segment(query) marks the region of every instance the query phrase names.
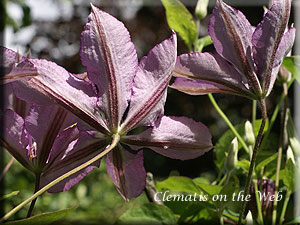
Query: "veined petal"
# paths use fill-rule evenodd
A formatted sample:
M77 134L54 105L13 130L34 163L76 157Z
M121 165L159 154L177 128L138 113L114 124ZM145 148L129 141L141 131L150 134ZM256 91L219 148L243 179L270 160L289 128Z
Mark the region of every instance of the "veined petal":
M158 153L171 158L179 159L183 160L192 159L200 156L211 149L213 146L211 142L211 135L207 127L200 122L196 122L191 119L183 117L171 117L163 116L157 120L154 127L150 128L139 134L126 136L121 140L125 143L129 145L134 149L138 149L144 147L148 147L152 149Z
M240 72L244 74L251 84L250 86L254 88L254 91L260 93L261 89L258 79L254 72L254 66L251 53L251 41L252 29L251 25L243 14L239 11L231 7L226 4L221 0L217 0L216 5L210 17L210 21L208 29L210 35L216 50L218 53L220 55L237 67Z
M134 79L133 89L128 114L124 122L121 126L120 130L125 133L137 125L151 125L159 115L163 114L164 106L166 99L166 91L172 75L172 70L174 69L177 52L177 40L176 35L174 32L173 35L168 39L157 45L151 50L147 56L142 58L136 75Z
M210 93L227 93L232 94L241 95L240 93L223 85L213 82L202 80L197 80L179 77L177 77L170 87L174 89L178 90L187 94L194 95L204 95Z
M291 3L290 0L273 0L274 3L269 11L265 14L263 19L256 29L254 33L252 38L253 50L253 56L255 63L257 67L257 73L259 77L263 84L263 89L266 93L269 89L271 77L272 69L273 68L277 52L281 39L284 33L289 19Z
M252 92L248 89L246 87L239 72L232 66L219 56L215 55L211 53L191 53L189 54L184 54L180 55L177 59L175 68L173 72L174 76L181 77L189 78L197 80L203 80L218 84L220 88L221 87L227 87L225 91L231 90L240 95L251 97L254 96ZM202 83L202 88L204 87Z
M72 125L76 122L76 118L62 108L56 105L44 106L32 104L28 114L25 120L25 126L26 130L30 133L36 143L37 147L37 154L38 162L39 166L44 167L49 156L52 146L60 131Z
M41 187L42 187L64 174L88 161L100 153L102 149L104 149L107 143L105 139L96 138L90 135L86 132L79 132L75 125L61 132L54 142L47 165L44 170L41 177ZM55 193L68 190L74 185L84 178L87 174L100 165L100 159L98 161L65 179L48 190L48 192Z
M129 152L120 145L107 155L106 162L106 167L108 174L112 180L121 196L127 201L132 198L138 197L143 191L145 186L146 178L146 172L143 165L143 151L140 151L135 154Z
M91 85L70 75L65 69L52 62L46 60L30 59L30 62L32 62L38 70L39 75L25 82L21 81L13 83L14 91L17 97L28 102L31 102L39 104L49 104L49 99L53 100L63 107L71 112L85 122L96 129L104 133L108 133L108 129L96 107L97 98L95 97L95 93Z
M276 79L281 65L284 59L291 50L294 43L296 30L295 28L290 28L288 32L286 32L282 38L278 48L276 54L273 67L271 76L270 83L268 90L266 90L267 94L267 96L269 95L272 89Z
M0 123L4 125L4 133L0 133L0 145L7 149L14 158L18 161L26 168L32 171L33 169L32 164L29 157L30 153L29 144L30 146L30 136L24 128L24 119L13 111L7 108L4 115L1 115L1 119L4 121Z
M92 12L89 17L86 25L81 37L81 49L80 53L82 62L87 69L89 79L97 85L100 92L100 97L102 109L106 114L112 128L117 128L128 105L128 102L130 98L133 79L137 69L138 61L136 51L129 34L123 23L119 21L110 15L100 10L92 5Z
M35 68L33 64L23 57L20 59L18 54L15 52L11 50L4 47L0 46L0 69L1 67L0 76L0 83L4 84L15 81L21 79L33 77L38 75L37 69ZM4 74L1 73L3 72Z

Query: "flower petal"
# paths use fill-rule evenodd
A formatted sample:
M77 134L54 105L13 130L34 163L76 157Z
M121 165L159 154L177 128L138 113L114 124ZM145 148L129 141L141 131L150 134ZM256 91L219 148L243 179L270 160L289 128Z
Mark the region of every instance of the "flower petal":
M15 52L11 50L4 47L0 46L0 69L1 67L0 74L0 83L4 84L15 81L20 79L33 77L38 75L37 69L36 69L32 63L28 61L25 57L22 57L22 59L19 59L19 55Z
M134 79L133 90L128 114L124 122L121 126L121 130L125 133L137 125L151 125L155 121L157 117L163 113L165 101L166 101L166 91L172 75L172 70L174 69L177 52L177 40L176 35L175 33L168 39L157 45L151 50L147 56L142 58L136 75Z
M146 172L143 165L143 151L140 151L135 154L131 153L119 145L117 148L107 155L106 162L106 167L108 174L112 180L121 196L127 201L132 198L138 197L143 191L145 186L146 178Z
M125 143L129 145L134 149L138 149L142 147L148 147L152 149L158 153L171 158L184 160L191 159L198 157L202 155L213 147L211 141L211 135L207 127L200 122L196 122L191 119L183 117L171 117L163 116L157 120L154 127L146 130L139 134L126 136L121 140Z
M184 93L192 95L202 95L210 93L226 93L240 95L240 93L223 85L213 82L201 80L195 80L186 78L178 77L177 77L174 82L170 87L174 89L178 90Z
M231 7L226 4L221 0L217 0L216 5L210 17L210 21L208 29L209 33L214 45L217 52L220 55L237 67L238 70L245 75L253 87L255 92L261 92L260 84L254 72L254 66L251 54L251 41L252 29L251 25L243 14L239 11Z
M231 90L240 95L251 97L251 96L255 97L250 90L247 89L245 83L242 79L240 73L236 71L234 67L232 66L219 56L211 53L192 53L188 54L183 54L178 57L177 58L175 69L173 72L175 76L189 78L197 80L203 80L208 81L212 83L218 84L220 88L225 86L227 87L225 91ZM201 86L204 87L204 85Z
M118 126L127 107L130 98L133 79L137 69L138 61L136 51L129 34L123 23L119 21L110 15L100 10L92 5L92 12L89 17L88 21L81 36L81 49L80 54L83 65L86 66L89 79L97 85L100 93L101 106L112 126L114 129Z
M4 120L0 123L4 125L3 129L4 133L0 133L0 145L7 149L14 158L18 161L26 168L30 170L33 170L32 164L29 158L28 148L30 144L30 136L24 128L24 119L13 111L7 108L4 115L5 116L1 115L1 120Z
M94 128L104 133L109 131L96 107L97 101L93 87L86 82L72 76L63 68L52 62L46 60L30 59L30 62L32 62L38 70L39 75L25 82L23 81L13 83L14 91L17 97L28 102L31 102L39 104L49 104L49 98L53 100L68 110Z
M253 48L253 55L254 61L257 67L257 73L260 79L263 83L264 91L267 92L269 88L271 77L272 69L274 65L274 61L276 60L276 53L278 49L281 40L286 28L289 19L291 3L290 0L275 0L270 10L265 14L263 19L256 29L254 33L252 38Z
M43 168L49 156L50 151L56 138L60 131L74 124L77 120L72 115L60 107L55 105L43 106L32 104L31 109L30 107L29 113L25 119L25 126L26 130L30 133L36 143L37 147L37 152L38 164Z
M267 92L267 96L269 95L272 89L276 79L281 65L284 59L288 54L291 50L294 43L296 30L295 28L290 28L288 32L286 32L282 38L278 48L276 54L273 66L272 71L269 88L268 88Z
M101 152L101 149L104 149L106 145L106 140L93 137L86 132L79 132L75 125L64 131L62 131L56 139L52 148L48 162L43 174L42 174L40 183L42 187L46 185L52 181L66 173L79 166L91 159ZM55 193L68 190L74 185L84 178L87 174L100 165L100 159L98 161L92 164L78 172L70 176L64 180L60 182L48 190L48 192Z

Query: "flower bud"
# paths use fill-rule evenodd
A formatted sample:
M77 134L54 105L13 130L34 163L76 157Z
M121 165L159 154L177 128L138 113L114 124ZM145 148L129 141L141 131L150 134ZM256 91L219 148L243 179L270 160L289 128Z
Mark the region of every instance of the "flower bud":
M225 166L228 171L230 171L234 169L237 165L238 149L238 142L236 136L232 141L229 149L227 157L225 162Z
M292 77L290 72L283 66L280 66L279 72L277 78L278 83L281 85L284 83L286 83L290 81L291 77Z
M295 166L295 161L294 154L290 146L289 146L287 150L287 154L286 152L287 158L287 162L288 162L290 158L291 160Z
M253 219L251 211L249 210L246 217L246 225L253 225Z
M207 9L209 0L198 0L195 10L195 15L198 20L200 20L206 17L207 13Z
M252 125L250 122L251 121L246 121L245 126L245 134L244 139L247 145L253 145L255 142L255 137Z

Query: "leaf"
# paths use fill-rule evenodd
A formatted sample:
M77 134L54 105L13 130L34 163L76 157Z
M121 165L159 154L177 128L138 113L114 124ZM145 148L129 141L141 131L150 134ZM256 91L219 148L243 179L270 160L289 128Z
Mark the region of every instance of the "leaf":
M243 171L248 172L249 170L250 165L250 161L244 159L242 160L237 162L237 166L241 168Z
M209 35L205 36L201 38L196 40L195 45L195 52L202 52L203 48L207 46L212 44L213 43Z
M216 165L220 170L223 166L226 156L225 152L228 152L231 142L235 136L231 130L229 128L218 141L216 145L214 150L216 154L216 158L215 163ZM243 122L242 124L236 125L235 128L240 135L242 137L243 137L245 133L244 128L245 124ZM257 136L262 120L260 119L255 121L255 125L254 130L255 136ZM267 121L264 130L264 132L267 131L269 124L268 119ZM242 147L240 143L239 144L239 149Z
M218 194L220 193L223 187L221 186L216 185L202 184L197 184L199 187L204 193L209 195L210 196L214 196L212 195Z
M299 71L300 65L300 56L290 56L285 58L282 64L288 71L292 73L292 74L298 82L299 84L300 82L300 69Z
M11 225L38 225L42 224L45 225L50 224L58 220L63 218L65 216L70 212L77 208L79 206L75 206L75 207L70 208L53 212L43 213L26 219L18 220L11 222L6 223L4 224Z
M263 167L267 165L277 158L278 153L277 153L275 154L274 154L267 158L261 162L256 166L256 171L258 174L261 169Z
M159 182L156 183L156 187L159 191L166 190L182 192L194 194L194 193L201 194L201 192L198 187L193 181L192 179L186 177L182 177L178 176L179 177L174 176L173 177L169 177L169 178L163 181Z
M176 31L185 42L185 43L190 50L197 37L197 29L195 24L193 20L193 16L191 14L182 3L178 0L161 0L166 10L166 15L168 24L170 28Z
M300 157L300 144L294 124L294 123L290 114L289 115L287 127L287 131L289 140L289 143L291 147L296 158Z
M141 206L137 206L130 209L120 216L117 222L117 224L153 224L157 225L172 224L176 224L176 220L171 210L165 206L155 204L151 203L148 203Z
M297 217L291 221L290 221L286 223L283 224L286 225L292 225L300 223L300 216L298 217Z
M20 191L14 191L10 193L0 197L0 201L11 197L14 196L18 195Z
M294 192L295 186L295 166L291 159L289 159L284 169L284 176L282 178L283 182L287 188L293 192Z

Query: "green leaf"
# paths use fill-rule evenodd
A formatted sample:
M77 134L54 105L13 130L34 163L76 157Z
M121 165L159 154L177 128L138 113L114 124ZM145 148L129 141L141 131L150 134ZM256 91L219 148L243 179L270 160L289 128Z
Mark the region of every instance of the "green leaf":
M248 172L249 170L250 165L250 161L244 159L242 160L237 162L237 166L241 168L243 171Z
M284 171L284 176L282 178L283 182L287 188L293 192L294 192L295 186L295 166L291 159L289 159L285 166Z
M296 218L291 221L290 221L286 223L283 224L286 225L294 225L300 223L300 216Z
M259 173L262 167L266 166L267 165L277 158L278 154L277 152L276 154L274 154L264 160L257 165L256 168L255 167L257 173Z
M195 52L202 52L203 48L209 45L213 44L213 43L209 35L205 36L201 38L196 40L195 45Z
M166 14L167 20L169 27L177 32L184 41L187 46L191 50L192 46L194 43L197 37L197 29L195 24L193 20L193 16L179 0L161 0L166 10Z
M223 187L221 186L216 185L202 184L197 184L200 189L206 194L207 194L212 197L213 195L218 194L220 193Z
M289 140L289 143L291 147L296 158L300 157L300 143L297 134L294 124L294 123L290 114L289 115L287 127L287 131Z
M299 84L300 82L300 69L299 71L300 65L300 56L290 56L285 58L282 64L288 71L292 73L292 74L298 82Z
M165 206L149 203L144 205L135 207L132 208L127 211L118 218L117 224L152 224L159 225L172 224L176 224L176 220L171 210Z
M207 178L200 177L196 177L198 178L194 178L193 180L197 185L197 183L202 184L210 184L209 180L205 179Z
M169 178L163 181L159 182L156 183L156 188L160 191L167 190L181 192L195 194L193 193L201 194L201 193L198 187L193 181L192 179L186 177L182 177L178 176L179 177L174 176L173 177L169 177Z
M0 201L11 197L14 196L18 195L20 191L15 191L13 192L12 192L1 197L0 196Z
M63 218L65 216L70 212L77 208L77 206L70 208L53 212L38 214L40 215L33 216L29 218L6 223L4 224L11 225L38 225L42 224L45 225L50 224L58 220Z

